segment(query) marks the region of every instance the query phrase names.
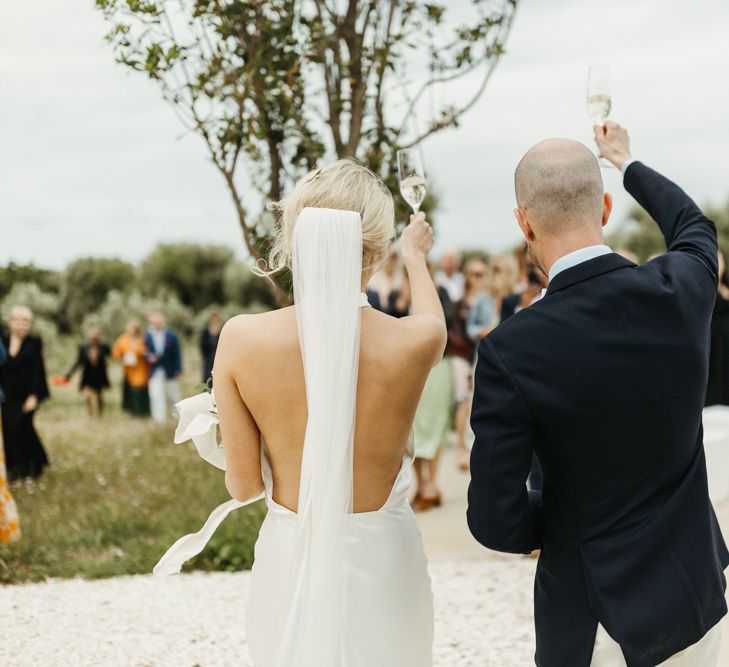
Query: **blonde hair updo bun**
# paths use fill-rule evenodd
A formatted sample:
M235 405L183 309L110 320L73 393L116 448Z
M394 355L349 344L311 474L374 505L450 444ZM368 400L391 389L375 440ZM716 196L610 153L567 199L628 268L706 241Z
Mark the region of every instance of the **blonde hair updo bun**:
M297 182L292 192L270 207L277 213L277 224L267 262L267 271L257 271L268 275L291 266L293 231L300 213L305 207L326 208L358 212L361 216L363 245L362 272L372 273L378 268L387 255L395 234L393 198L389 190L376 174L353 159L345 158L311 172Z

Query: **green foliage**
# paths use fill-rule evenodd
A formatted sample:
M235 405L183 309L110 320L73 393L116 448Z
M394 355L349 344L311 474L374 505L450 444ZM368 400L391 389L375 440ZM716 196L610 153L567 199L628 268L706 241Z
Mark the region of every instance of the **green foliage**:
M0 550L0 583L19 583L55 577L103 577L150 572L155 563L180 536L198 530L212 509L228 498L223 473L199 459L191 443L173 444L173 423L160 427L148 420L133 419L119 411L121 374L117 365L111 367L113 390L107 394L109 409L102 422L89 422L75 385L53 389L53 400L40 409L37 421L52 463L37 483L14 483L10 488L17 502L23 539ZM260 503L237 511L227 518L207 548L184 569L237 570L252 566L253 548L265 510ZM56 347L46 350L49 373L65 371L75 351L75 340L61 339ZM186 348L185 394L190 394L200 367L190 362L198 357Z
M232 261L233 253L229 248L221 246L178 243L159 245L154 252L145 259L140 268L140 287L146 294L152 294L160 290L174 293L184 305L196 312L212 303L220 303L225 300L223 278L226 267Z
M159 245L142 263L139 269L117 259L91 258L74 261L63 273L11 264L0 268L0 281L5 280L0 299L0 319L5 322L11 305L27 305L36 314L36 332L50 339L55 337L59 329L64 332L84 333L93 325L99 326L110 341L122 332L130 318L137 317L143 321L150 310L159 310L167 316L169 324L185 336L198 331L212 307L219 307L225 319L241 312L254 312L278 306L266 279L255 275L246 264L233 258L232 250L218 246L201 246L190 244Z
M18 282L12 285L8 293L0 301L0 320L3 324L7 323L12 307L20 305L30 308L34 315L33 326L33 333L41 336L47 345L53 343L58 335L58 329L56 325L60 304L59 296L55 293L43 291L39 285L35 283Z
M396 150L415 144L434 133L455 126L482 95L504 48L516 7L516 0L474 0L467 23L458 23L446 3L374 0L333 3L322 0L270 0L191 1L153 0L95 0L110 26L108 37L119 63L152 79L187 129L203 138L212 161L228 186L248 250L253 259L261 257L271 231L260 208L253 209L243 201L241 183L251 183L267 201L279 200L292 183L326 157L358 157L396 190ZM429 117L424 98L429 91L471 74L479 76L462 105L444 105ZM413 62L423 66L421 71L414 71ZM401 205L400 219L407 217Z
M145 327L147 314L152 311L158 311L164 314L169 326L185 336L193 333L194 316L192 310L183 305L174 293L162 291L152 296L146 296L137 291L127 294L116 291L112 291L98 310L84 318L82 330L86 331L90 326L99 326L107 339L112 340L125 330L127 322L132 318L138 318Z
M21 265L11 262L6 267L0 267L0 299L4 298L15 284L22 283L35 283L42 291L57 293L60 288L60 277L59 272L51 270L39 268L32 265Z
M89 257L76 260L69 265L63 273L61 293L63 321L59 323L68 331L77 329L87 314L99 308L106 298L108 293L114 290L126 292L132 288L136 279L136 273L133 265L116 258L97 258Z
M226 265L223 275L223 293L225 302L244 307L249 307L255 304L259 304L264 307L273 308L276 304L269 288L267 279L253 274L249 266L242 262L235 260Z
M620 225L616 231L607 237L608 243L616 250L625 249L635 254L641 263L646 261L652 256L666 252L666 246L662 235L658 226L649 214L643 208L636 204L631 209L628 218ZM706 215L716 223L719 240L719 245L725 253L729 252L729 202L723 207L708 205L703 208Z

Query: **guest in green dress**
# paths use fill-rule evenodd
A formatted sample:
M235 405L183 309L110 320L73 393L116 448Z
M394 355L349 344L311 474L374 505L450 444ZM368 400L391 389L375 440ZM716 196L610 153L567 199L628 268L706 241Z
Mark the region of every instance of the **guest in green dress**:
M414 420L415 460L414 464L417 480L417 492L413 502L414 510L423 511L441 504L441 495L437 483L438 466L441 452L451 428L452 420L453 397L452 376L449 358L443 358L432 370L426 383ZM448 327L454 314L454 307L445 288L439 287L438 292L445 314Z

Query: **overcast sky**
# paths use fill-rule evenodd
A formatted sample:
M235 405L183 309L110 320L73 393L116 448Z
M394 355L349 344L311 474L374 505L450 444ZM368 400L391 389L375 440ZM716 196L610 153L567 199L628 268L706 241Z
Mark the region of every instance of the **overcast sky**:
M90 0L39 0L31 3L3 3L0 7L0 265L12 260L56 268L79 256L100 255L139 260L159 242L179 240L222 243L242 250L236 219L222 179L206 158L202 143L193 135L180 139L181 128L151 82L116 65L103 37L106 26ZM585 106L586 71L591 62L608 62L613 68L613 117L631 130L634 154L676 180L700 202L724 203L729 195L729 2L713 0L610 0L523 0L504 56L484 97L459 127L428 140L423 148L428 175L441 197L438 234L440 249L452 245L502 250L520 238L513 217L512 171L524 151L540 138L563 136L590 142L591 132ZM630 204L615 170L604 173L607 188L617 196L613 225L623 219Z

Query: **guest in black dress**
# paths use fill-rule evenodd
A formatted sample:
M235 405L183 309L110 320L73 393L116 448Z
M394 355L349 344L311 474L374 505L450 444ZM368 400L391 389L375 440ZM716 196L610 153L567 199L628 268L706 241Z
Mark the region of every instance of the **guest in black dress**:
M8 353L7 361L0 369L0 385L5 396L2 413L2 422L7 472L10 480L39 476L49 461L33 423L35 412L40 402L49 396L44 364L41 338L30 334L33 313L26 307L16 306L11 310L9 323L10 335L3 335L3 343Z
M721 250L718 255L719 261L718 286L711 324L711 338L708 382L707 387L706 406L718 404L729 405L729 286L726 274L726 260Z
M211 379L216 351L222 326L221 316L218 310L213 310L210 314L208 324L201 334L200 341L200 348L202 356L202 379L203 383L207 383Z
M103 412L103 391L111 386L108 379L106 359L110 354L110 346L101 340L101 332L98 327L94 327L89 330L86 343L79 346L78 355L74 364L65 376L67 380L81 367L82 373L79 389L83 394L86 401L88 412L90 417L96 416L101 417ZM93 406L96 402L96 412Z

